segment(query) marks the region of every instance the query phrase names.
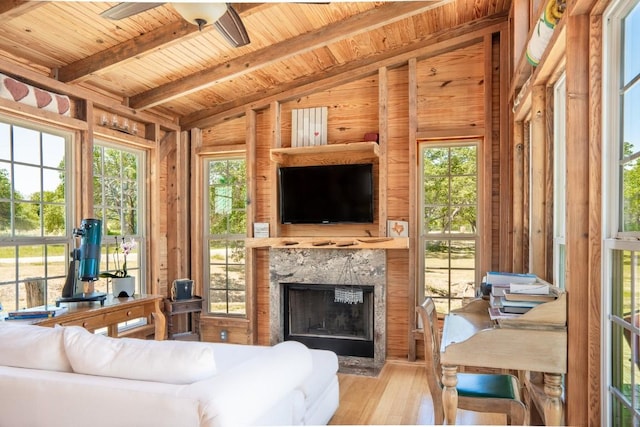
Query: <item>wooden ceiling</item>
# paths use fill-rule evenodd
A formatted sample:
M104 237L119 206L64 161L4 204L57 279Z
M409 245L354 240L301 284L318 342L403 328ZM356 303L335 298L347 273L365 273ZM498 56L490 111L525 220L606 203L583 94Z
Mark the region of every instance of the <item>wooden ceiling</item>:
M306 2L274 3L232 3L241 17L251 40L249 45L233 48L211 24L201 30L184 20L169 3L117 21L99 16L118 2L92 2L3 0L0 4L0 57L67 83L94 90L136 110L147 110L176 120L184 127L201 126L210 118L271 102L298 96L308 87L318 89L323 82L330 85L374 73L378 67L396 65L398 56L506 18L512 0L436 0L416 2L332 2L323 4Z

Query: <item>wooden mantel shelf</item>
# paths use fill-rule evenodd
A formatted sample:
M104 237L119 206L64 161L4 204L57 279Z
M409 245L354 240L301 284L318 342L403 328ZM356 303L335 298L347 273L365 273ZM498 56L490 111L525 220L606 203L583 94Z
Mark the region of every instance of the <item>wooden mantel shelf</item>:
M249 238L245 239L245 247L250 248L275 248L280 249L284 248L291 249L393 249L409 249L409 239L406 237L387 238L383 237L292 237L290 238L278 237L273 238Z
M342 144L331 144L316 146L285 148L277 148L271 149L271 160L276 163L283 166L296 165L302 165L346 163L356 163L377 162L379 155L379 148L377 142L367 141Z

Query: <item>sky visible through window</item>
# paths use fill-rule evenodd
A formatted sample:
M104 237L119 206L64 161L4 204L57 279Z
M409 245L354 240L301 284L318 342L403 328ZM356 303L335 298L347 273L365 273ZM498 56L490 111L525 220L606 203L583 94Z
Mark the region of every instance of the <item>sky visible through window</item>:
M18 126L13 126L13 142L14 158L16 162L40 165L40 157L41 148L38 131L23 128ZM34 168L16 165L14 169L14 178L15 188L22 196L27 198L33 194L40 191L40 173L34 173ZM58 167L64 158L64 138L55 135L43 134L42 152L44 166ZM9 129L10 125L1 123L0 128L1 139L0 150L0 158L10 159ZM48 179L46 173L43 181L44 191L54 191L61 182L57 171L54 179Z

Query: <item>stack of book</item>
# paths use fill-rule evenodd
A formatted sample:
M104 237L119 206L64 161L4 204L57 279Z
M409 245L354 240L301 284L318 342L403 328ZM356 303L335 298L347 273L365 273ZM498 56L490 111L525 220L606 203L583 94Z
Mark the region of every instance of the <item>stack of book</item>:
M54 317L63 313L67 311L67 307L63 306L62 307L46 306L39 306L41 307L36 307L24 309L8 312L7 315L6 320L36 320L38 319Z
M556 299L557 295L552 292L548 284L537 281L529 283L492 284L490 299L490 314L493 319L516 317L525 313L543 303L552 301Z

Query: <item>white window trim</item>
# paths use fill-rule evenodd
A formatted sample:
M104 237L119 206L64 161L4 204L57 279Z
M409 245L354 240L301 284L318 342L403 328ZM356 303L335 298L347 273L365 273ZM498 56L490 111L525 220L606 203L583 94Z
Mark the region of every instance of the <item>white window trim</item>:
M619 169L618 165L620 129L619 122L621 114L618 93L620 74L618 67L611 69L610 64L619 64L621 52L621 16L625 16L636 5L638 1L614 0L604 13L604 27L602 45L603 70L602 79L602 190L602 230L603 240L601 290L601 356L601 402L601 425L608 425L612 415L612 404L609 389L612 372L610 321L612 299L610 290L612 273L613 250L627 250L640 251L640 241L628 238L628 233L618 233L619 225Z
M565 245L566 217L566 126L566 75L564 72L554 85L554 201L554 222L553 245L553 279L556 284L564 283L564 278L560 278L560 273L565 273L565 267L560 265L559 247Z

